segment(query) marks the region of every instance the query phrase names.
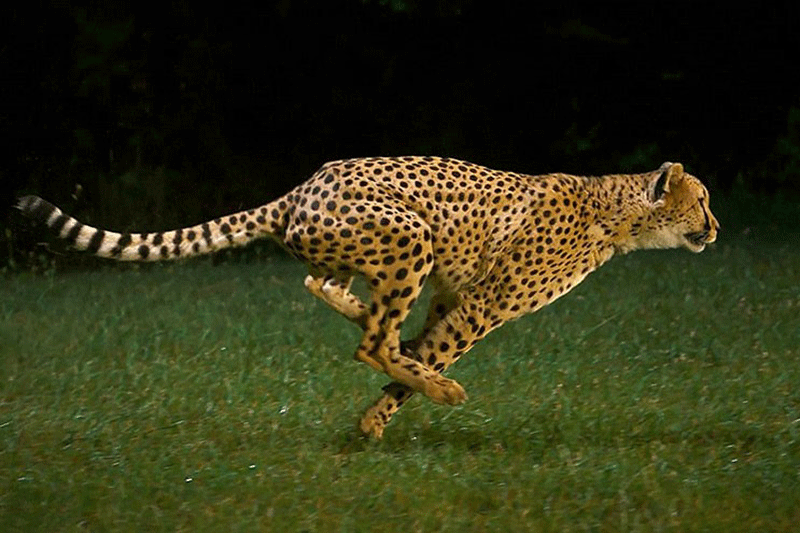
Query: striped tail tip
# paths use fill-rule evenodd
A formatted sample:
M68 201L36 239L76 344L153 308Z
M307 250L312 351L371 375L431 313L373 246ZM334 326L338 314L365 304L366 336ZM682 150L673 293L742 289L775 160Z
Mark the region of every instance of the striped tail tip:
M26 216L40 223L47 224L50 218L57 208L52 204L35 195L30 195L19 198L15 207L19 210Z

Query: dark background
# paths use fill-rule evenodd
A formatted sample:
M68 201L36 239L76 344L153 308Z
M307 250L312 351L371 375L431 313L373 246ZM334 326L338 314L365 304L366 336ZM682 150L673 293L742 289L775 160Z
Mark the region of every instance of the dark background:
M800 49L798 3L618 2L556 7L547 3L453 0L326 0L265 0L256 7L231 3L103 1L79 7L65 2L29 2L3 8L7 30L0 54L0 129L6 154L0 167L0 202L4 228L3 265L30 252L32 239L10 208L18 195L35 192L89 223L118 230L156 230L187 225L268 201L302 181L327 160L370 155L442 155L466 159L492 167L530 173L561 171L583 175L654 170L665 160L679 161L709 185L713 199L759 197L787 203L800 197L800 91L797 84ZM738 213L719 213L723 226Z

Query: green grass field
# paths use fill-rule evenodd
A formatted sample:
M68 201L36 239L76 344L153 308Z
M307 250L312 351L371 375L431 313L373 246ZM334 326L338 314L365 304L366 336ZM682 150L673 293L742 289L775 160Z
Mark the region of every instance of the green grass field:
M360 331L303 290L303 266L282 258L214 264L208 261L87 272L7 275L0 290L0 531L445 531L796 531L800 520L800 252L797 237L782 244L756 244L754 235L720 243L700 256L681 251L641 252L613 260L567 296L542 311L500 328L481 343L448 373L465 385L471 400L456 408L437 406L418 396L397 415L380 443L362 440L355 429L358 418L388 379L351 360Z

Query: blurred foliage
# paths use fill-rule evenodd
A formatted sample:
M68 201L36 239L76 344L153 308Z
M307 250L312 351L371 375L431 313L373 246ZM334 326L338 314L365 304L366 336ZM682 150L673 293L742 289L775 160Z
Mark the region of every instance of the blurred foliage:
M780 185L796 184L800 179L800 107L794 106L790 108L787 119L787 127L786 132L777 139L776 145L772 155L771 161L775 175L773 179Z

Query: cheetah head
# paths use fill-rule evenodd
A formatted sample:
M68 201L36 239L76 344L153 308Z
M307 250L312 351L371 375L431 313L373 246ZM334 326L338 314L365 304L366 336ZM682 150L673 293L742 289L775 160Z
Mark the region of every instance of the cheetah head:
M658 170L649 176L647 191L647 201L649 213L648 220L640 237L640 246L648 248L668 248L683 247L697 253L703 251L706 244L714 242L720 227L709 206L709 195L707 190L697 178L685 172L681 164L666 162Z

